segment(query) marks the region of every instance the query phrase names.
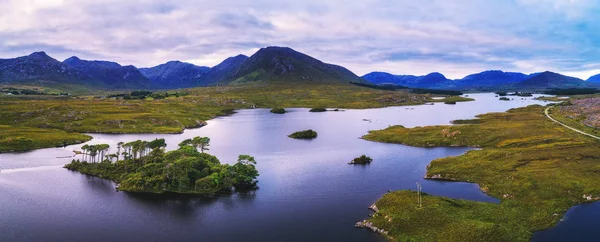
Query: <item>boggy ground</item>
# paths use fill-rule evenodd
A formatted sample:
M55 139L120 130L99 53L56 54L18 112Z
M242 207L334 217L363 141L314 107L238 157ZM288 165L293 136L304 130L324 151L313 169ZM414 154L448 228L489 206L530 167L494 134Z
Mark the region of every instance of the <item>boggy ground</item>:
M421 104L432 100L430 95L414 94L403 91L385 91L345 84L332 84L322 85L295 83L287 84L275 84L257 83L248 85L196 88L187 90L190 95L156 100L119 100L107 98L88 97L40 96L0 96L0 152L21 151L79 143L86 141L92 138L79 133L178 133L187 128L203 126L206 121L217 116L230 114L236 109L260 107L268 108L277 107L321 107L354 108L358 109Z
M387 230L391 239L397 241L413 240L418 241L528 241L534 232L551 227L559 221L567 209L577 204L594 201L600 199L600 153L597 152L600 144L597 140L578 134L551 121L543 114L544 107L535 105L503 112L480 115L478 121L459 121L460 125L420 127L408 129L401 126L395 126L379 131L372 131L362 138L369 140L423 147L442 146L469 146L483 148L470 151L461 156L438 159L431 162L426 174L427 178L473 182L479 184L482 191L500 200L499 204L459 200L427 195L423 195L423 208L418 208L417 192L401 191L388 193L376 203L380 211L370 220L378 227Z

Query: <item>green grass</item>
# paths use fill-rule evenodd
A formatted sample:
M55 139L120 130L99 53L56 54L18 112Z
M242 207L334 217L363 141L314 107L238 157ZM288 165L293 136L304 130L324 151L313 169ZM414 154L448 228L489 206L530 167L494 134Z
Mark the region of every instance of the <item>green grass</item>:
M5 152L12 152L25 151L33 149L52 147L60 147L72 144L82 143L91 139L90 136L78 133L66 132L62 130L37 128L18 126L0 125L0 149L0 153Z
M179 133L185 129L204 125L205 121L221 115L231 114L234 109L281 107L311 107L353 108L357 109L420 104L427 102L427 96L400 91L390 91L378 90L347 84L287 84L283 83L275 84L256 83L254 84L188 89L189 95L181 97L170 97L165 99L131 100L102 99L90 96L70 97L59 97L47 95L39 96L0 96L0 125L11 126L0 131L0 137L5 137L0 145L0 152L15 150L28 150L59 145L69 141L85 141L79 133ZM43 140L34 135L23 136L34 140L25 144L15 141L15 132L26 132L32 130L54 133Z
M434 241L438 240L459 241L527 241L535 231L543 230L556 224L569 207L588 201L582 195L591 195L595 198L600 197L600 155L597 151L600 145L596 140L580 135L549 120L543 114L543 106L535 105L506 112L480 115L478 122L462 121L462 125L407 128L395 126L379 131L372 131L362 138L369 140L418 146L461 146L482 147L483 149L470 151L461 156L438 159L431 162L426 175L431 178L473 182L479 184L482 191L501 200L501 204L495 204L446 199L441 197L427 196L422 210L415 210L415 197L406 191L388 194L377 203L381 213L392 217L392 222L386 222L378 217L372 219L376 226L386 229L394 240ZM403 205L410 200L412 205Z

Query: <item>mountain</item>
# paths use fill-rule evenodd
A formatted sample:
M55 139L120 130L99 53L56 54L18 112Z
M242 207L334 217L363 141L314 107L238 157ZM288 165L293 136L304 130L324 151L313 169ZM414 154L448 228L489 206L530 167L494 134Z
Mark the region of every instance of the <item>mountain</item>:
M451 87L454 85L452 80L447 79L443 74L436 72L432 72L434 73L426 74L428 75L418 77L415 81L416 83L416 87L423 88L428 88L441 89L445 87Z
M423 76L405 75L394 75L389 73L383 72L372 72L361 77L366 80L375 84L394 84L414 88L446 88L454 86L453 82L440 73L435 72Z
M236 56L227 58L219 64L213 67L203 75L199 81L204 86L210 85L221 84L225 83L224 79L233 72L240 68L240 67L249 57L240 54Z
M475 89L488 88L498 86L507 85L523 81L529 77L528 75L522 73L510 72L505 72L498 70L491 70L469 75L457 81L457 87L465 89Z
M271 83L275 82L290 83L348 83L352 82L363 83L368 83L350 71L343 67L325 63L307 55L286 47L272 47L262 48L246 60L237 68L224 77L220 82L230 84L236 84L252 82L267 82Z
M131 89L150 88L151 84L149 79L144 76L136 67L130 65L128 66L122 66L118 63L106 61L94 61L82 60L74 56L63 61L63 63L76 70L90 77L107 88L112 89Z
M58 86L66 84L74 84L83 85L92 78L79 71L71 68L67 65L49 56L44 52L36 52L26 56L9 59L0 59L0 84L27 84L45 86Z
M150 68L141 68L139 69L142 74L152 82L152 87L163 89L176 88L184 88L200 86L199 79L211 69L208 67L202 66L198 66L188 63L177 61L169 61L169 62Z
M388 84L405 85L409 83L413 83L418 77L413 75L394 75L389 73L383 72L371 72L361 77L364 79L375 84Z
M589 78L587 80L588 83L599 84L600 84L600 74L599 74L592 76Z
M531 75L526 79L520 82L509 85L507 85L507 88L512 89L518 89L537 90L555 88L582 88L591 87L591 85L578 78L566 76L557 73L546 71L547 72L538 73Z

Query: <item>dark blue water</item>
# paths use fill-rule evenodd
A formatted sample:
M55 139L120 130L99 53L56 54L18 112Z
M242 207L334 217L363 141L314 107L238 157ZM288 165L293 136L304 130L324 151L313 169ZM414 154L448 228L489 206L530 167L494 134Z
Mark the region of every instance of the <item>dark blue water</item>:
M591 242L596 242L600 240L600 232L598 218L600 218L600 205L599 201L594 203L584 204L572 207L563 217L561 222L560 222L554 227L547 230L535 233L532 241L536 242L551 241L568 241Z
M164 137L171 149L184 139L196 136L210 136L211 142L210 153L217 156L223 163L233 163L239 154L255 155L260 173L259 190L248 194L219 194L213 197L160 196L138 195L115 191L113 182L71 172L60 167L71 160L56 158L70 155L82 145L0 155L0 241L135 241L139 240L160 241L381 241L382 237L353 227L355 220L366 218L369 212L367 208L388 190L412 189L418 181L427 193L450 197L493 202L497 201L483 194L475 184L424 180L425 168L432 159L460 155L470 149L464 148L419 148L365 141L358 138L368 131L398 124L408 127L445 124L454 119L472 118L479 114L539 103L528 98L509 102L498 101L494 94L475 94L476 101L454 105L443 104L336 112L311 113L306 109L292 109L290 113L282 115L271 114L267 109L242 110L231 116L210 120L207 126L175 135L98 135L89 143L109 143L114 147L117 142ZM310 141L289 139L286 135L302 129L315 129L320 137ZM373 157L374 162L367 166L353 166L345 163L362 153Z

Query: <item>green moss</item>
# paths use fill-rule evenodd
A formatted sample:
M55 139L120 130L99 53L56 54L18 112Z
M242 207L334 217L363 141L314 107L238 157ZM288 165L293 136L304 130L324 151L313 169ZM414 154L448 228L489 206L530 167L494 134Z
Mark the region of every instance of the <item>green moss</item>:
M420 241L452 240L469 241L528 241L534 232L554 226L571 206L589 201L583 195L592 195L592 199L600 198L600 155L597 151L600 145L596 140L582 136L547 119L543 114L544 107L535 105L506 112L480 115L480 123L446 126L420 127L409 129L397 125L380 131L372 131L362 138L375 141L397 143L415 146L460 146L483 147L483 149L470 151L461 156L438 159L431 162L426 175L431 178L473 182L479 184L484 192L501 200L501 204L480 203L427 196L422 210L416 210L415 205L403 205L410 200L416 201L414 195L408 192L389 193L377 203L382 215L392 216L392 222L386 222L378 216L372 219L376 225L389 231L394 240L414 239Z
M314 131L310 129L308 130L300 131L292 133L293 134L288 135L288 137L296 139L313 139L317 137L317 132Z

